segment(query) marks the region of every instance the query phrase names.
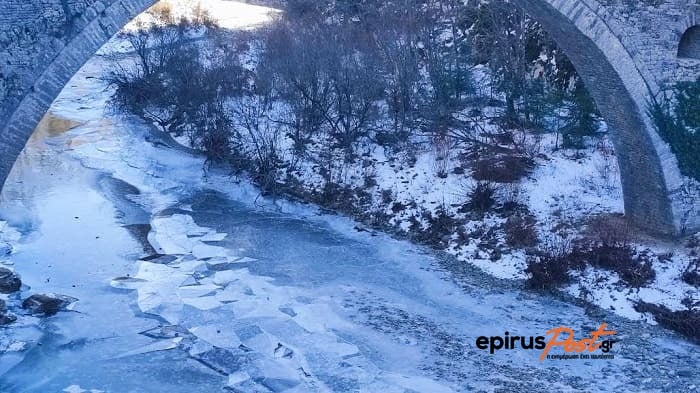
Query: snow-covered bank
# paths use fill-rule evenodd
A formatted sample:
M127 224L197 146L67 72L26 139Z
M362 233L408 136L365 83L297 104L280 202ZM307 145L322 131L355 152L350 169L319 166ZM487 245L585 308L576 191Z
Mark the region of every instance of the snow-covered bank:
M524 219L531 213L533 225L529 230L541 245L556 244L570 244L586 236L587 227L598 218L615 220L622 216L624 209L617 161L607 135L601 135L589 141L589 148L578 150L557 148L554 135L543 135L537 139L534 170L523 179L510 184L496 185L494 208L478 216L465 207L477 182L463 158L468 152L459 150L438 154L429 147L409 152L390 152L375 143L360 146L356 161L345 162L341 159L334 163L336 194L328 195L326 180L322 174L327 169L313 160L303 161L285 149L283 169L277 177L279 191L298 200L305 200L352 217L372 228L430 245L451 255L463 263L472 265L497 278L521 280L527 278L527 258L533 250L509 244L507 224L511 218ZM631 287L613 271L591 266L581 272L573 272L574 282L561 288L567 293L625 317L654 323L654 318L635 309L635 304L640 301L662 305L672 310L685 310L684 300L700 298L700 289L683 280L683 274L693 266L697 246L686 246L692 240L658 240L630 230L630 245L637 254L649 256L655 278L640 288ZM509 204L519 204L526 209L506 210ZM281 144L289 147L293 142L285 140Z
M697 347L657 328L517 289L477 271L456 278L445 265L465 263L377 232L370 233L350 217L327 214L317 206L266 197L245 177L235 178L220 170L203 171L205 159L145 141L152 129L137 121L104 112L104 103L110 94L95 76L103 72L109 60L97 56L80 72L53 105L52 114L77 122L58 137L41 139L50 149L27 159L26 172L15 178L28 211L39 217L11 259L19 269L42 264L32 281L42 288L58 288L80 298L75 313L48 320L51 340L10 347L28 354L22 366L0 377L0 390L11 392L82 391L221 391L223 386L242 392L324 392L579 391L592 389L614 391L694 391L700 384L696 375ZM541 362L529 351L501 351L492 355L475 347L476 338L511 332L538 336L554 326L570 326L583 335L604 321L620 332L614 361ZM424 151L414 167L394 168L387 158L381 184L429 209L461 190L456 177L447 176L447 193L431 180L431 158ZM530 208L543 218L553 214L552 202L568 191L552 185L549 171L534 172ZM616 200L604 200L595 186L590 193L577 193L581 214L612 209ZM156 254L144 256L139 245L119 226L134 222L149 225L147 238ZM586 159L564 171L571 189L594 168ZM515 262L509 272L485 256L478 262L509 278L523 273ZM99 185L105 176L125 185L116 197ZM126 205L132 203L143 216L135 220ZM40 172L39 183L26 182L32 172Z
M490 142L506 150L516 151L515 162L490 162L471 150L470 146L430 142L425 138L408 141L402 149L392 149L371 140L364 140L354 147L354 158L348 159L338 154L326 164L323 158L327 148L321 135L312 137L304 154L294 153L292 137L281 132L274 137L281 163L273 176L277 191L348 215L370 226L447 252L463 263L473 265L496 277L510 279L526 279L528 260L552 243L568 244L581 239L596 217L616 217L623 213L622 191L614 149L602 126L601 134L586 139L584 149L563 149L557 135L514 130L512 137L514 148L506 142ZM643 237L630 241L635 253L649 255L654 278L640 288L629 285L613 271L591 266L572 273L576 282L563 289L568 293L629 318L654 320L634 309L635 303L641 301L659 304L673 310L684 309L683 301L699 296L698 288L682 280L682 275L692 263L693 250L678 242L661 243ZM469 206L471 195L483 179L479 178L477 164L496 170L509 171L508 165L526 165L525 175L507 183L493 184L492 206L479 213ZM478 126L494 135L502 131L490 118L501 109L488 106L477 110L487 114ZM245 139L246 132L240 132L245 159L255 161L255 141ZM484 66L475 69L475 84L484 88L490 83ZM255 49L238 55L244 58L243 65L254 70L256 62ZM258 119L272 128L281 126L273 120L279 114L269 113ZM527 245L517 237L532 237ZM120 46L111 44L102 53ZM207 53L207 43L202 43L203 53ZM273 106L272 112L284 109Z

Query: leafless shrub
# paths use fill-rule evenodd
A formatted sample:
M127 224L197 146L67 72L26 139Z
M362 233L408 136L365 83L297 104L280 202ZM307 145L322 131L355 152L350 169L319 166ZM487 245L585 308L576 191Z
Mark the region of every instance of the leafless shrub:
M177 26L183 29L196 28L205 26L208 27L213 27L216 23L215 19L211 14L208 9L202 6L201 1L197 1L191 4L191 8L182 13L182 15L176 15L170 2L166 0L160 1L145 11L152 16L156 24L163 26Z
M125 33L125 37L135 49L134 56L118 60L112 69L103 79L116 88L110 105L119 111L133 114L158 127L164 132L177 136L186 136L191 147L206 151L209 163L229 160L231 148L231 122L225 107L228 99L242 94L248 83L249 75L238 62L236 54L225 53L204 65L202 60L203 56L199 46L185 40L181 31L176 28L159 26L152 26L145 29Z
M171 3L166 1L159 1L145 12L149 13L158 23L166 25L176 25L178 21L173 12Z
M506 221L503 228L506 236L506 242L510 247L517 248L531 248L537 246L539 241L536 226L536 220L531 214L517 215L517 214L509 217Z
M506 151L502 152L489 152L480 156L473 164L473 176L476 180L485 181L490 181L500 183L511 183L516 182L528 175L534 166L534 162L529 158L511 151Z
M687 310L673 311L662 305L658 305L644 302L639 302L635 305L635 309L639 312L646 312L652 314L657 323L667 328L675 331L699 344L700 342L700 306L697 301L691 299L687 301Z
M436 176L440 178L446 178L448 174L449 165L451 161L451 144L448 137L440 136L435 136L432 140L433 153L434 157L434 168Z
M473 186L469 192L469 199L465 206L470 211L483 214L491 209L495 205L496 201L495 197L497 189L495 183L487 181L479 181Z
M606 246L625 246L630 244L632 237L632 232L631 227L627 221L622 216L600 215L589 220L584 233L589 240L594 243Z
M683 281L697 288L700 287L700 258L693 258L683 272L682 277Z
M592 266L615 272L629 287L638 288L647 285L654 281L656 275L649 257L643 254L639 255L635 252L634 248L629 245L611 244L584 244L582 245L577 245L571 256L572 261L576 262L582 267L588 264Z
M509 183L503 184L500 188L501 192L501 196L504 208L509 211L515 210L522 206L523 206L524 202L522 192L522 186L518 183Z
M597 145L596 149L601 155L602 160L595 164L596 171L601 179L602 179L605 186L611 187L619 176L619 172L613 146L607 140L601 140Z
M551 290L569 282L571 278L570 272L572 268L571 262L569 258L572 249L571 242L567 239L556 237L552 237L547 239L535 253L528 255L527 262L527 267L525 271L529 276L527 283L528 288L543 290Z
M277 172L281 165L282 159L280 145L282 133L282 129L271 122L268 117L271 104L269 92L258 92L238 99L233 106L233 117L246 143L249 155L253 157L254 169L254 178L257 184L267 191L274 191L277 181Z

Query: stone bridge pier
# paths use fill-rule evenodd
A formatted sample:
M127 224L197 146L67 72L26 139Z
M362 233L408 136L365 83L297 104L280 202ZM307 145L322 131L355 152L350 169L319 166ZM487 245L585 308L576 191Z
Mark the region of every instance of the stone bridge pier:
M657 133L647 113L647 106L650 99L675 82L694 79L700 76L700 3L696 0L512 0L543 25L566 53L580 73L610 128L620 167L626 214L634 223L652 232L665 235L680 235L700 230L700 185L680 175L677 161L668 146ZM0 0L0 185L4 182L21 150L51 103L68 81L94 53L130 20L153 4L156 0ZM265 5L278 5L284 1L261 1L245 1Z

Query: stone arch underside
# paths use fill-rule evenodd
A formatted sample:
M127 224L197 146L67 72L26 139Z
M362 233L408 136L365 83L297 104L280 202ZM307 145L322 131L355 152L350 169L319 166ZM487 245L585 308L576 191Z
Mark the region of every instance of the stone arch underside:
M522 7L544 27L573 63L609 126L619 163L626 215L637 225L661 234L679 234L697 228L698 206L684 206L680 194L684 193L684 181L678 168L678 164L668 145L661 140L647 111L649 101L660 89L654 77L645 67L634 60L632 55L597 11L602 7L593 0L572 1L568 0L515 0Z
M653 126L645 112L649 92L658 90L653 78L645 77L624 47L605 23L587 4L595 0L576 1L566 0L514 0L544 26L569 57L581 75L605 119L610 125L620 167L626 214L637 225L660 234L677 234L684 228L679 213L683 208L675 205L670 195L683 184L675 158L653 130ZM43 69L30 90L22 99L4 124L0 124L0 184L4 183L16 159L39 122L53 101L70 79L94 53L127 23L157 1L153 0L116 0L96 10L91 8L91 17L84 25Z
M101 2L87 9L81 19L84 23L76 34L74 34L47 64L41 64L43 67L33 84L19 102L9 116L0 126L0 184L4 184L16 160L41 119L48 110L51 104L72 77L98 50L103 45L124 26L138 15L154 4L158 0L117 0L106 6Z
M678 52L678 57L682 58L695 59L700 59L700 25L695 25L686 30L682 36L679 43Z

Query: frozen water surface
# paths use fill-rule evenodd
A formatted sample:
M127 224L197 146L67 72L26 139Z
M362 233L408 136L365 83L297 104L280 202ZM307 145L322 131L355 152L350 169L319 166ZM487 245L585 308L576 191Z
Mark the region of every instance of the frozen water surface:
M15 325L0 332L0 342L8 349L0 358L0 392L368 392L551 391L691 391L699 387L697 348L661 329L550 298L520 291L516 285L496 280L401 240L354 230L351 220L321 214L312 207L259 199L252 185L215 172L204 176L201 157L145 142L147 127L135 121L105 114L104 106L109 93L94 76L99 76L105 60L98 56L76 75L52 107L50 115L25 150L4 190L0 204L1 217L24 234L9 260L31 288L22 294L54 292L79 298L73 310L43 320L23 315ZM550 328L565 325L584 335L605 322L618 331L619 346L614 360L538 361L539 351L500 351L492 355L475 347L478 335L541 335Z

